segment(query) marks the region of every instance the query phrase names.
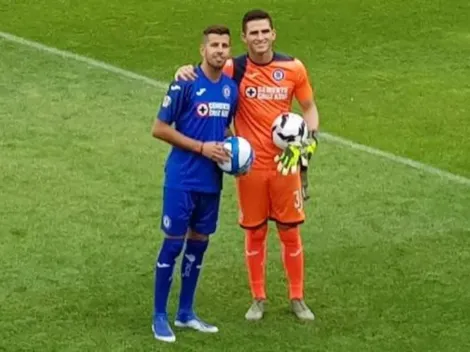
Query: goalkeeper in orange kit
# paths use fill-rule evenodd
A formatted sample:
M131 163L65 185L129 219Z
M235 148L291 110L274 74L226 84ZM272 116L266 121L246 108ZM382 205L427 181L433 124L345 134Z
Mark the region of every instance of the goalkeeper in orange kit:
M237 178L237 191L240 210L239 223L245 230L245 255L253 301L245 316L249 320L257 320L263 317L266 297L265 279L266 240L268 229L267 220L275 220L283 252L282 257L289 285L289 297L292 309L298 318L305 320L314 320L314 315L304 301L304 255L299 226L305 221L303 202L306 197L306 173L308 162L315 151L317 144L316 132L318 128L319 120L313 92L305 67L298 59L275 52L273 46L276 35L270 15L262 10L254 10L245 14L242 22L243 38L249 53L228 60L223 71L236 82L239 88L239 102L234 124L236 135L246 138L252 146L256 156L250 172ZM294 96L300 104L309 132L308 143L301 148L292 146L281 152L273 143L271 133L271 126L276 117L291 110ZM182 79L194 79L193 67L183 66L177 71L176 76ZM299 164L302 170L298 173Z

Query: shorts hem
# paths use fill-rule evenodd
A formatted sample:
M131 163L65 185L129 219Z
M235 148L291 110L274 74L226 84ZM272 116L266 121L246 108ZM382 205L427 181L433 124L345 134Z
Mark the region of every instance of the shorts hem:
M220 196L223 190L222 188L217 190L204 188L193 187L189 186L169 185L164 185L163 188L174 190L182 191L186 192L190 192L206 194L218 195Z
M191 228L190 227L190 231L192 231L199 235L205 236L209 236L213 235L216 231L217 230L209 231L199 231L195 229Z
M266 219L261 222L255 225L247 225L240 223L239 224L240 227L244 229L250 230L251 229L256 229L264 225L268 222L268 219Z
M302 224L306 221L304 219L295 221L281 221L275 218L269 218L269 220L270 220L277 223L278 224L288 226L297 226Z
M163 233L167 236L174 237L185 237L187 234L187 230L186 232L181 234L179 233L173 233L168 231L164 229L161 229Z

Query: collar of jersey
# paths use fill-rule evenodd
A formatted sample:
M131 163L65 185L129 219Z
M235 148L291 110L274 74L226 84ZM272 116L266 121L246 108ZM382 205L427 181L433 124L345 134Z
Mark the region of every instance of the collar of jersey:
M276 56L279 55L274 51L273 50L273 54L272 58L269 62L262 64L257 63L251 60L248 53L246 53L247 60L249 60L251 64L262 67L263 66L267 66L271 64L272 62L276 60Z

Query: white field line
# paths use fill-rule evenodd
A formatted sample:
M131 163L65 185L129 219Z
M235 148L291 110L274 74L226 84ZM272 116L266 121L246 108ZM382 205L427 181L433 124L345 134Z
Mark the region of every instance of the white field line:
M157 80L125 70L104 62L52 47L36 42L8 33L0 31L0 37L7 41L33 48L40 51L49 53L66 59L73 60L85 63L90 66L94 66L127 78L141 81L160 89L166 90L169 83ZM454 174L407 158L401 157L391 153L383 151L364 145L324 132L320 136L321 138L354 150L360 151L380 157L396 163L405 165L426 173L432 174L445 179L464 185L470 186L470 179L463 176Z

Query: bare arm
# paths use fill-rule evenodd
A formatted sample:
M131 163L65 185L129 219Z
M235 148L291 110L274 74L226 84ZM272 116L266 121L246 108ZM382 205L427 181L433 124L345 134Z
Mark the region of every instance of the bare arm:
M222 143L213 141L203 142L193 139L182 134L163 121L157 119L154 124L152 132L153 137L164 141L174 146L191 151L195 153L200 154L216 162L224 162L229 160L229 155L223 147Z
M195 140L184 135L179 132L166 123L158 119L157 119L154 124L152 132L153 137L164 141L174 146L191 151L197 153L202 153L203 146L202 142Z
M306 123L309 131L318 131L319 125L319 116L314 96L315 96L313 88L310 83L307 71L304 65L298 60L296 60L298 72L298 77L295 88L295 94L296 98L300 105L303 111L303 116Z
M189 65L185 65L178 68L174 75L174 79L176 80L191 81L196 79L197 77L194 66L187 64Z
M319 116L317 107L315 101L312 99L311 99L303 101L299 101L299 103L303 111L303 115L304 119L305 120L309 131L318 131L319 127Z

